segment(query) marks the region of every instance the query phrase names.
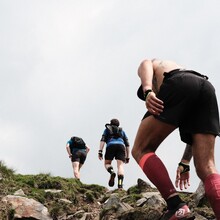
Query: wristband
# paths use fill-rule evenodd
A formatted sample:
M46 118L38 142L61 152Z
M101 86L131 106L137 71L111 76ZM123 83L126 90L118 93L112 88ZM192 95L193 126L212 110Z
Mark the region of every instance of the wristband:
M73 155L69 155L69 158L73 157L71 156Z
M127 164L129 162L130 158L126 158L125 160Z
M144 94L144 99L146 100L148 96L150 93L150 92L154 91L151 89L149 89L145 91Z
M99 157L103 157L102 150L99 150L98 153Z
M190 166L181 162L177 165L184 167L183 168L183 172L182 170L180 174L183 174L190 171Z

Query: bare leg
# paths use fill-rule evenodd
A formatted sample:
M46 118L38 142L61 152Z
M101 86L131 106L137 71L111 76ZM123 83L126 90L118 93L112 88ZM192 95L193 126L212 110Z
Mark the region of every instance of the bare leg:
M105 167L107 171L111 168L113 169L111 164L112 162L112 160L105 160Z
M197 174L199 178L203 181L204 181L207 176L213 173L217 173L216 166L215 168L214 153L215 135L205 134L195 134L193 137L193 142L192 147L194 162Z
M72 165L75 178L80 179L80 175L79 168L80 170L79 166L79 162L75 161L76 162L72 162Z
M162 122L156 119L152 116L150 116L142 120L137 133L132 151L132 155L137 162L138 164L140 160L146 153L147 153L156 151L158 147L161 143L172 131L176 129L176 127L172 125Z
M132 154L134 158L140 166L145 174L149 179L158 189L163 197L166 201L168 205L169 210L175 209L182 201L178 195L175 188L172 183L167 170L163 163L155 153L158 147L161 143L176 127L172 125L162 122L154 118L153 116L149 116L142 121L138 130L137 134L132 151Z
M80 163L79 166L79 172L81 168L81 167L84 165Z
M105 160L105 166L106 170L110 173L110 178L108 184L110 187L114 186L115 177L116 175L111 164L112 162L112 160Z
M120 160L117 160L117 163L118 175L124 175L124 162Z
M215 136L210 134L195 134L193 137L193 142L192 147L195 166L197 174L199 177L204 183L206 196L207 196L214 212L217 220L219 220L220 218L220 176L217 171L215 166L214 155Z
M117 160L117 164L118 174L118 188L121 189L123 188L124 172L124 162L121 160Z

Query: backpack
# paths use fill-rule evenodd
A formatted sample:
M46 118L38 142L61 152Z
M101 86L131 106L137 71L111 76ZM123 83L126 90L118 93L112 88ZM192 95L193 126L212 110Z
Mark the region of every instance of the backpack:
M123 137L122 132L122 128L114 125L108 124L105 125L105 126L108 131L108 133L110 137L110 138L114 138L118 139L116 138L121 138Z
M73 148L86 149L86 145L82 138L74 136L75 137L71 137L71 141L72 143L70 145L71 150Z

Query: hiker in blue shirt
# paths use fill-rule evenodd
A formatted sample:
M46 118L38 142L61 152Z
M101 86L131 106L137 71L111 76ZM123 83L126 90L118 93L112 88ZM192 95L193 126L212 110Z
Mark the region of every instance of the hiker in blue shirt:
M118 119L112 119L109 124L105 125L106 129L104 131L100 142L100 146L98 154L99 159L102 160L103 158L103 149L106 143L106 149L104 157L104 164L106 169L110 174L109 185L110 187L114 186L116 174L112 166L112 162L114 158L117 160L117 167L118 173L117 171L118 179L118 189L122 189L123 187L124 171L124 163L128 163L129 162L129 158L130 150L128 139L124 131L119 126L120 124Z
M74 136L67 142L66 147L66 149L70 159L71 159L73 170L74 175L76 179L80 179L80 169L84 163L86 159L88 153L90 149L88 145L84 142L82 138Z

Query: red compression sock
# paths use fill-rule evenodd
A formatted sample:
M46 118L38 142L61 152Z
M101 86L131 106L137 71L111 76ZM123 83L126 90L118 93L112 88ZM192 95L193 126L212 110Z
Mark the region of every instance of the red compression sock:
M211 174L208 176L206 178L204 182L205 187L205 191L207 198L208 198L214 212L217 220L220 220L220 174L218 174L214 173L216 174Z
M171 181L168 173L166 168L162 162L159 158L155 153L148 153L144 155L139 162L139 165L142 169L145 174L148 178L157 188L160 192L162 196L165 200L172 194L176 192L176 190L173 185Z

